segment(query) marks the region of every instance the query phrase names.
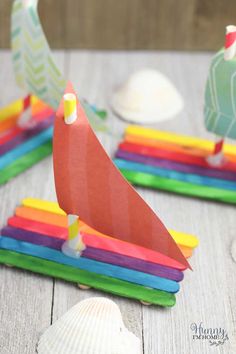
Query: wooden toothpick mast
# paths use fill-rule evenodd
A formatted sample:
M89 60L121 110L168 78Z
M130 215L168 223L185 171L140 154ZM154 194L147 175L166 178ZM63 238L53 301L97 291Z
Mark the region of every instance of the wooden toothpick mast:
M79 231L79 219L78 215L68 214L68 240L63 244L62 249L63 253L71 257L77 258L81 256L81 251L85 249L85 247L82 241L82 238ZM68 93L63 96L64 98L64 118L65 124L69 125L74 123L77 119L76 96L72 93Z

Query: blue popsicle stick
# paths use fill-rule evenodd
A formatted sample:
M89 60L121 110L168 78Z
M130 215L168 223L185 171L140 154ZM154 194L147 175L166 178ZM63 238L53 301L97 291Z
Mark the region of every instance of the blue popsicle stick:
M2 169L6 167L17 159L28 153L33 150L40 146L46 142L52 139L53 133L53 127L49 127L49 128L45 130L41 133L23 143L19 145L2 156L0 158L0 169Z
M163 278L145 273L101 262L85 258L79 258L77 259L66 256L62 252L46 247L36 245L26 242L20 241L6 237L0 235L0 248L15 251L19 253L25 254L49 260L77 268L119 279L138 284L155 289L161 290L172 293L179 291L179 284L175 281Z
M222 189L232 190L236 191L236 182L214 178L193 174L178 172L174 170L169 170L162 168L156 167L149 165L125 160L121 159L114 159L115 165L120 169L124 169L132 171L142 172L160 176L161 177L172 179L180 181L187 182L200 185L205 185L210 187L214 187Z

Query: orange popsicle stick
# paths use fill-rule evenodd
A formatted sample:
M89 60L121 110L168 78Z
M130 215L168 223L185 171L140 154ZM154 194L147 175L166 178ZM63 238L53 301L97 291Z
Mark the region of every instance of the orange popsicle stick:
M189 148L169 142L161 141L156 140L138 136L130 135L126 134L124 141L129 142L146 146L150 146L152 147L164 149L170 151L179 152L183 152L188 153L192 155L203 156L208 156L209 152L200 149L194 148Z
M8 119L4 120L5 121L0 122L0 133L4 132L16 126L17 118L18 120L18 115L14 116L13 116Z
M66 228L68 226L67 221L67 217L62 215L54 214L40 210L32 208L21 206L16 208L15 213L18 216L26 218L32 220L58 226Z
M120 246L121 253L131 256L134 254L137 254L138 258L151 261L155 263L162 264L178 269L184 269L184 267L174 261L174 260L162 255L157 252L151 250L145 249L139 246L133 245L126 242L102 234L94 230L85 224L86 223L81 222L82 225L81 230L87 237L92 237L92 235L97 235L101 237L100 241L94 238L94 242L98 242L100 246L106 242L105 239L110 239L112 243L116 244ZM67 229L67 216L55 214L48 212L28 207L21 206L16 208L15 213L17 216L32 220L39 222L62 227Z
M209 150L204 150L196 148L190 147L192 148L182 145L175 144L171 142L159 141L157 140L134 135L126 134L125 137L124 141L145 146L150 146L159 149L164 149L168 151L183 153L196 156L206 157L213 151ZM235 162L236 162L236 157L235 155L225 154L230 161Z

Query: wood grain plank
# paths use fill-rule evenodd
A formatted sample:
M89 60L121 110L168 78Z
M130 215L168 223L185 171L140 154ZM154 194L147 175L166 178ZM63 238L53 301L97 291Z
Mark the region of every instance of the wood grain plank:
M140 49L144 48L149 49L160 48L164 49L169 48L180 48L180 40L182 49L188 46L191 38L191 30L188 28L193 17L194 6L195 0L181 0L176 7L175 0L150 0L145 2L141 0L119 1L100 0L98 3L91 0L76 2L72 0L66 2L67 7L65 21L66 19L66 47L94 48L107 49Z
M82 0L78 1L74 0L39 0L39 11L41 20L50 44L54 48L116 49L161 49L194 50L215 50L224 45L224 29L227 24L233 24L235 20L236 2L232 1L223 2L219 0L206 1L202 0L181 0L177 2L173 0L119 0ZM10 16L11 0L0 0L0 48L8 48L10 44Z
M50 47L57 48L65 48L65 23L66 25L65 17L65 13L66 1L62 0L40 0L38 3L38 8L39 14L42 24L44 30L49 43Z
M195 11L192 23L192 28L193 32L192 39L192 46L197 49L201 48L204 50L221 48L224 44L225 38L225 26L236 23L235 22L236 2L232 1L227 1L225 2L220 0L208 1L201 0L196 2Z
M10 23L11 5L11 1L6 0L2 0L1 2L0 0L0 48L9 48L10 46Z

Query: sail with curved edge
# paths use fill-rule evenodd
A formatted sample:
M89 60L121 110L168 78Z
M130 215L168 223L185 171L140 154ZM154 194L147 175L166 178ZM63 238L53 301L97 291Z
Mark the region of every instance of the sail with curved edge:
M80 102L77 99L77 119L73 124L67 125L64 120L63 100L58 110L55 121L53 143L53 156L55 183L57 196L60 207L68 214L76 214L91 227L107 235L157 251L177 261L186 268L190 266L166 228L155 213L124 178L115 166L99 142L90 125ZM65 93L75 93L70 82Z
M37 8L38 4L38 0L14 0L12 7L11 18L11 44L13 65L17 84L27 92L35 95L55 110L59 107L60 100L66 88L66 81L63 75L59 69L55 61L42 27ZM107 131L106 125L98 116L84 99L81 103L85 110L90 122L95 130Z
M221 49L213 58L210 67L205 92L205 105L204 109L205 121L205 126L207 130L222 137L228 137L236 140L236 106L235 102L236 96L236 59L228 60L224 60L224 49Z

